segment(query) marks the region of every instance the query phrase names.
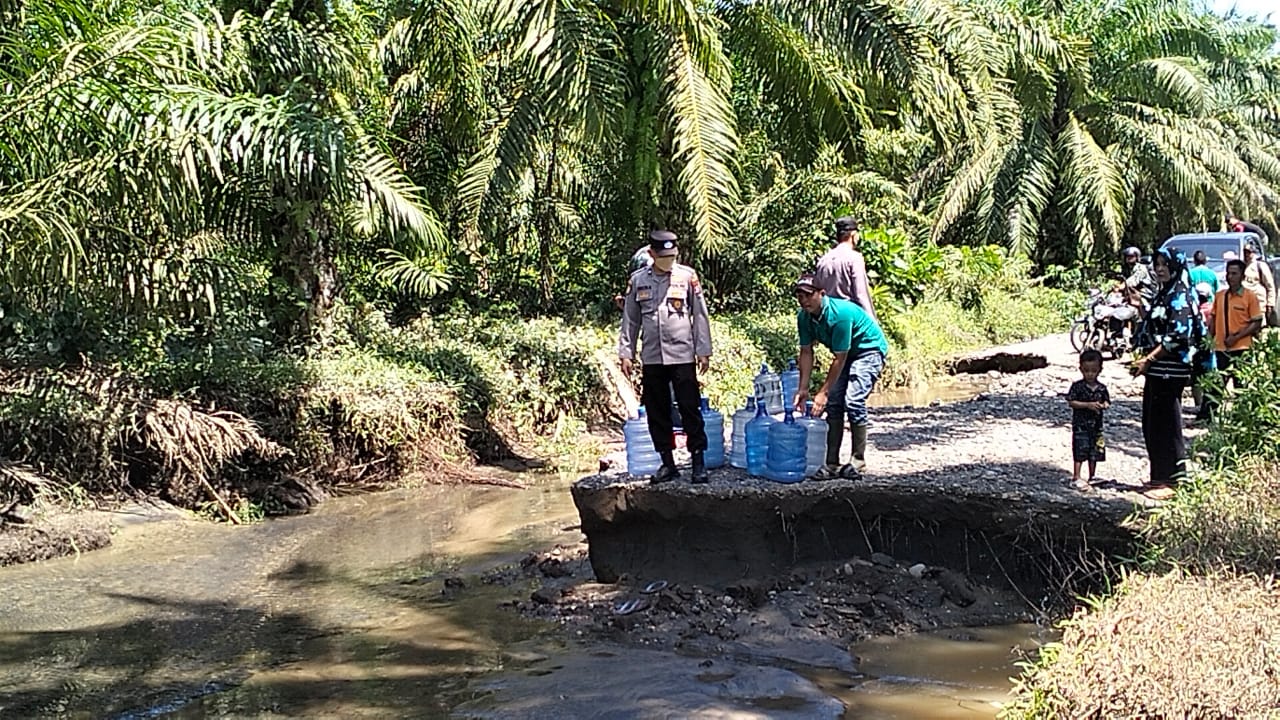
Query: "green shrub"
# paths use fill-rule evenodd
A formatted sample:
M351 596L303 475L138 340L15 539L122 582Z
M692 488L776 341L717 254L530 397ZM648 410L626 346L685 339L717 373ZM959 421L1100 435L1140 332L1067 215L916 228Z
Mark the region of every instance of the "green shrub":
M368 352L348 351L339 353L330 352L306 362L317 381L305 391L305 410L301 421L308 430L322 430L330 445L308 448L321 454L344 453L355 459L366 460L386 457L394 461L392 469L404 470L420 458L402 456L430 445L434 455L444 460L460 461L465 453L458 440L459 412L454 389L437 381L422 368L396 363Z
M982 293L982 301L977 311L977 322L982 326L986 341L997 344L1008 344L1063 331L1068 327L1069 315L1063 312L1062 291L1040 287L1029 287L1017 293L993 289Z
M1230 467L1248 458L1257 458L1272 462L1280 462L1280 377L1280 333L1268 332L1255 342L1250 350L1235 362L1232 369L1237 378L1237 388L1229 393L1225 405L1220 409L1210 430L1195 446L1210 466ZM1222 392L1222 376L1216 373L1210 378L1208 392Z
M943 364L961 352L983 345L985 333L974 316L948 300L936 299L884 318L887 333L891 341L890 353L880 387L899 387L922 383L935 376Z
M1275 464L1252 458L1241 464L1194 473L1190 481L1182 484L1174 498L1154 511L1144 529L1144 537L1148 544L1147 559L1150 566L1158 568L1171 564L1208 571L1225 566L1237 571L1267 573L1274 570L1275 558L1280 557L1280 485Z
M119 461L123 434L128 422L133 398L139 393L137 387L111 368L60 371L37 368L5 373L0 391L0 457L26 464L66 486L79 486L90 492L104 494L125 490L126 479Z

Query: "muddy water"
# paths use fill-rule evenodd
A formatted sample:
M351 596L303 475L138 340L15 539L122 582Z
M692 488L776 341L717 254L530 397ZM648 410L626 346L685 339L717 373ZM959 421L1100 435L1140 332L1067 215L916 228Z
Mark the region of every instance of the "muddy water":
M431 488L334 499L312 514L239 528L189 521L129 524L107 550L40 564L0 569L0 717L445 717L455 712L478 717L595 717L603 701L617 717L679 716L810 717L845 717L992 717L1013 670L1010 648L1033 637L1027 628L970 631L959 640L938 636L883 641L857 649L862 676L853 677L721 663L708 672L704 660L628 650L604 644L568 643L564 630L521 619L499 603L530 592L531 586L484 585L476 575L517 560L530 550L581 540L568 490L571 477L524 476L528 490L478 487ZM951 673L958 665L988 670L958 676ZM959 707L970 714L945 714Z
M846 717L876 720L929 718L940 720L994 717L1002 703L1007 701L1012 676L1017 674L1016 661L1032 654L1039 646L1056 637L1043 628L1028 623L986 628L961 628L902 637L878 638L856 645L852 650L859 658L858 669L866 678L852 685L845 683L845 690L830 677L818 677L817 683L845 702L848 708Z
M198 704L214 714L260 714L275 708L291 714L395 714L400 705L429 716L443 712L435 698L470 673L501 667L503 648L546 631L496 607L508 589L474 588L448 599L443 577L454 571L477 572L518 559L529 548L579 540L581 534L560 529L577 522L565 478L519 478L531 488L434 488L334 499L310 515L237 528L194 522L147 523L127 527L109 549L74 558L0 570L0 718L64 713L80 717L149 717L128 712L157 707L172 710Z
M868 404L875 407L923 407L936 403L948 403L968 400L988 389L989 383L985 376L957 375L930 383L887 390L876 389L868 399Z

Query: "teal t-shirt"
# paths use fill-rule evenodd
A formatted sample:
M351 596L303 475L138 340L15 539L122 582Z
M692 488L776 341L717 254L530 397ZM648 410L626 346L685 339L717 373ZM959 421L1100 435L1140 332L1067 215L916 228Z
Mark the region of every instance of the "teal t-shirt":
M886 356L888 348L886 337L876 322L858 304L842 299L825 297L822 310L817 318L802 309L798 310L797 321L800 347L811 346L815 341L827 346L833 353L848 352L854 356L866 351L877 350Z
M1201 282L1208 283L1212 289L1212 297L1216 297L1216 295L1219 290L1219 281L1217 275L1207 266L1202 265L1200 266L1193 266L1189 271L1190 282L1193 289Z

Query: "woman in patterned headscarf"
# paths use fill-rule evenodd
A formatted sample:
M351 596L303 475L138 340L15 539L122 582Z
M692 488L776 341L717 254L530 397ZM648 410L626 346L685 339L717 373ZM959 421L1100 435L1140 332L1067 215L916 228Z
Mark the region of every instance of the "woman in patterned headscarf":
M1145 318L1139 337L1142 354L1130 370L1136 375L1145 375L1142 414L1143 433L1150 464L1149 496L1159 500L1172 496L1172 487L1185 478L1187 455L1181 415L1181 397L1192 376L1195 364L1206 360L1198 346L1206 331L1193 290L1188 285L1185 254L1176 248L1161 248L1153 257L1153 270L1160 287Z

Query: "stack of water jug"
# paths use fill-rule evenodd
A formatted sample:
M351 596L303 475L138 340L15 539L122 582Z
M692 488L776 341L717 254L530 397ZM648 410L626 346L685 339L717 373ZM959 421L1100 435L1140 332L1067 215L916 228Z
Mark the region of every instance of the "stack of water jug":
M735 467L746 469L750 475L764 477L778 482L791 483L800 481L816 472L825 461L827 429L826 421L812 416L812 403L808 403L804 417L796 418L791 406L799 387L799 371L794 358L781 374L771 372L766 363L754 380L755 394L747 398L744 407L733 414L728 462ZM634 476L653 475L660 466L661 461L651 442L644 408L640 408L639 417L628 420L624 426L628 472ZM724 416L710 407L707 398L702 397L701 408L709 444L704 459L708 468L721 467L725 462Z
M730 464L747 470L749 474L787 483L796 482L814 474L826 460L826 421L811 416L812 403L807 403L805 417L795 418L791 405L799 387L799 371L793 359L782 374L773 374L765 364L755 380L756 395L747 398L744 407L733 414L732 425ZM781 419L773 416L780 413Z

